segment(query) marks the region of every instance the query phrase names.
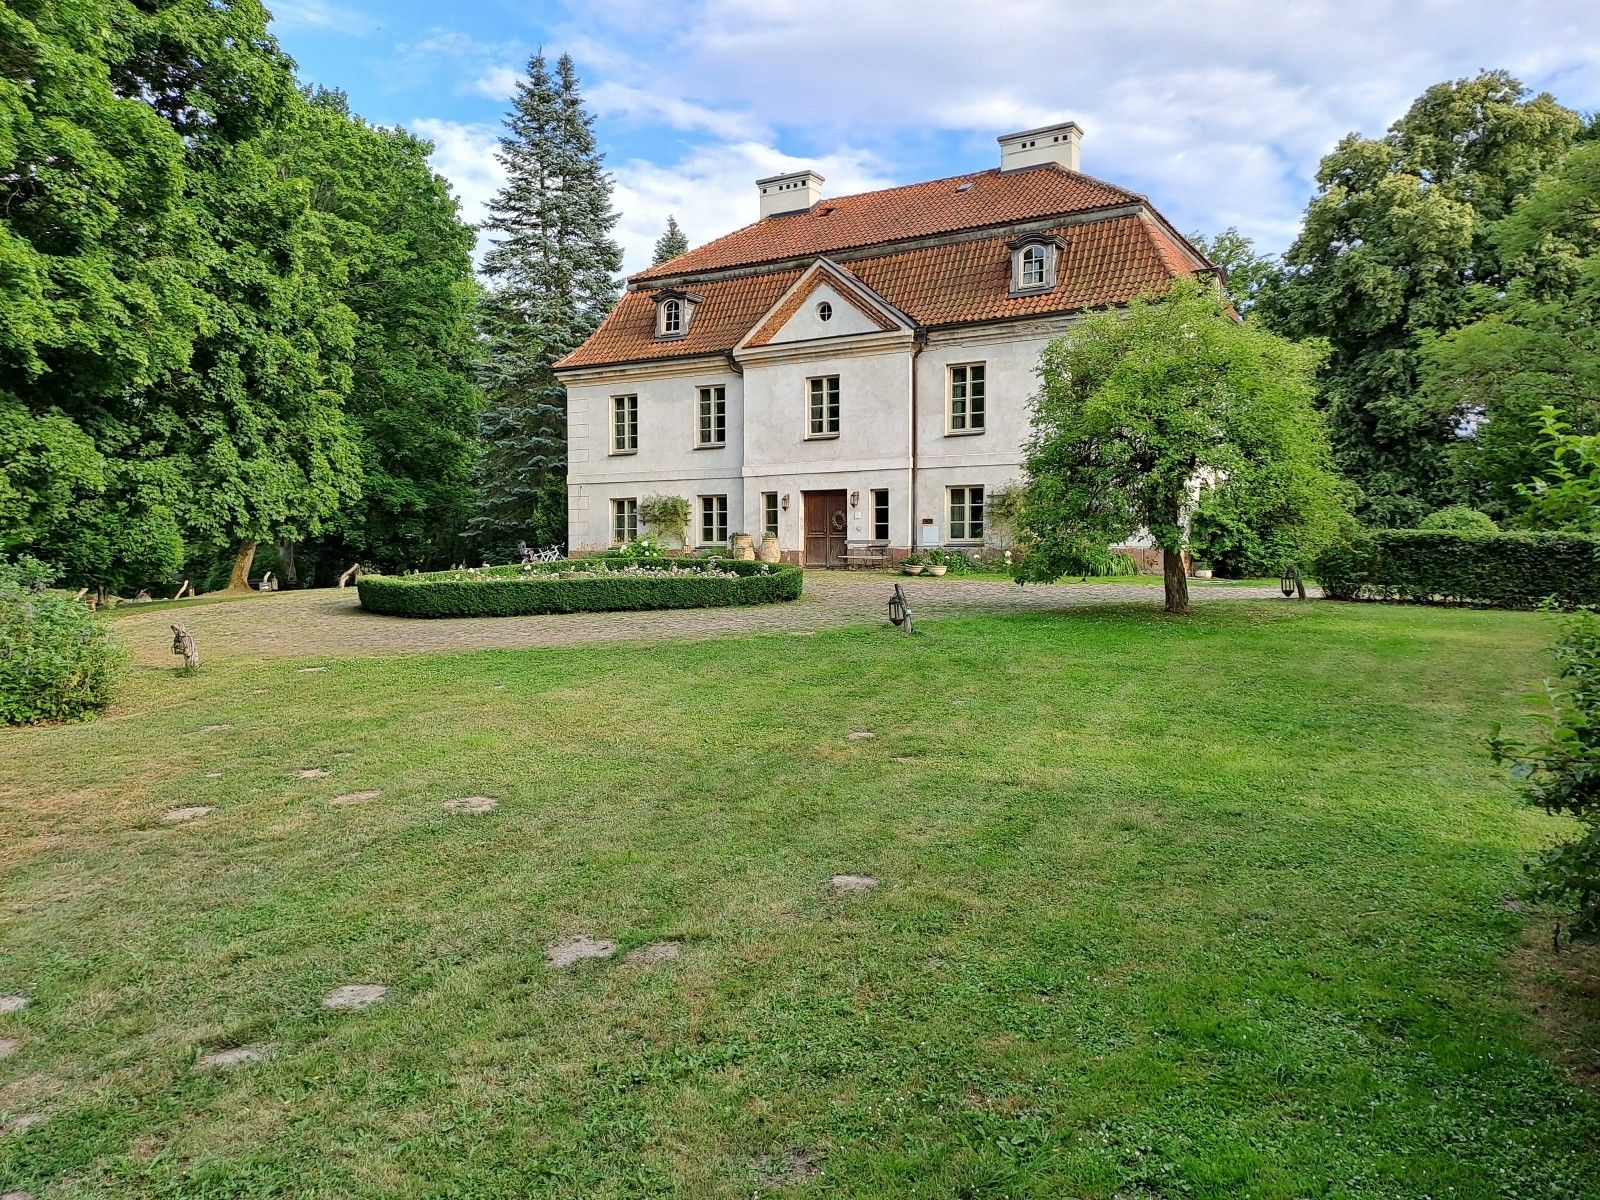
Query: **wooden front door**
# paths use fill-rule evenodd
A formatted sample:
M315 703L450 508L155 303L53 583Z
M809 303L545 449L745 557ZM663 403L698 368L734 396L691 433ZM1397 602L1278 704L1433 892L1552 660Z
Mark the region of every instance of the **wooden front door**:
M847 540L847 503L845 490L803 492L805 522L804 565L808 567L835 567L844 565Z

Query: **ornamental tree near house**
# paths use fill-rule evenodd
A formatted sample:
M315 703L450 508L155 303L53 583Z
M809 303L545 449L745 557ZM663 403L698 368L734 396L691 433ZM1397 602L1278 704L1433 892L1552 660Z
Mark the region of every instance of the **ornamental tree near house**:
M1230 316L1226 298L1208 283L1184 279L1165 298L1137 300L1124 311L1092 314L1046 348L1039 368L1042 384L1023 461L1025 474L1017 531L1027 550L1014 569L1019 581L1051 582L1087 554L1146 530L1163 551L1167 613L1186 614L1190 604L1182 559L1196 483L1209 480L1207 502L1223 504L1238 523L1270 523L1275 541L1297 557L1310 553L1322 536L1330 536L1346 503L1346 488L1332 472L1329 442L1311 398L1323 348L1290 342Z

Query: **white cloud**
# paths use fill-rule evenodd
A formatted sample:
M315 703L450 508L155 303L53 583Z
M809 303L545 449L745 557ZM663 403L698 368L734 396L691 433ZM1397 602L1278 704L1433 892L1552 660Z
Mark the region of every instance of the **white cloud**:
M509 66L490 66L469 83L467 90L492 100L508 102L515 92L516 88L522 77L519 71Z
M504 183L505 172L495 154L499 132L495 126L461 123L429 118L419 118L408 123L411 132L434 143L435 149L429 160L432 167L449 181L461 207L462 220L477 226L484 220L488 204ZM479 254L482 250L482 238L480 234Z
M274 32L302 29L335 30L359 35L368 33L377 27L373 21L349 8L324 0L275 0L271 7L271 21Z
M645 89L614 82L601 82L585 90L584 98L588 106L599 115L627 120L636 124L661 125L682 131L701 132L726 140L757 138L768 132L762 124L745 113L723 111L663 94L659 89Z

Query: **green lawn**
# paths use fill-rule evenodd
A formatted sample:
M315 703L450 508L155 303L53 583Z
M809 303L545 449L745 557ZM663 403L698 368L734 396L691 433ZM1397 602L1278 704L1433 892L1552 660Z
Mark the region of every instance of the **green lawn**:
M0 1186L55 1197L1130 1197L1571 1197L1600 1195L1600 1104L1565 1079L1505 964L1528 919L1507 909L1522 854L1555 826L1521 807L1482 750L1490 723L1524 710L1554 626L1536 614L1202 601L1196 618L1174 622L1146 607L921 623L913 640L882 627L671 645L330 660L135 675L122 711L91 725L0 732L0 991L34 998L0 1027L23 1044L0 1064L0 1121L37 1110L44 1122L0 1137ZM575 933L618 941L616 958L551 970L545 945ZM351 981L389 984L388 1000L358 1013L325 1012L322 994ZM259 1042L274 1046L266 1061L196 1072L199 1054ZM682 940L682 958L648 968L622 963L625 952L660 939ZM445 815L443 800L481 792L501 801L487 816ZM841 871L878 876L876 891L833 897L825 881ZM169 825L164 810L214 804L207 817ZM331 796L381 788L373 801L335 808Z

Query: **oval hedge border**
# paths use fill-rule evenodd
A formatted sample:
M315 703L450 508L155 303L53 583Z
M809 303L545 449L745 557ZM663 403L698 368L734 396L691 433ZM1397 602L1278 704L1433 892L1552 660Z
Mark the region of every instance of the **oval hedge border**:
M356 585L361 607L374 613L410 617L518 616L566 613L712 607L759 604L794 600L802 596L803 570L791 565L717 559L623 559L596 557L551 564L497 567L400 576L366 575ZM676 569L681 573L654 577L620 573L628 567ZM713 568L740 576L733 580L703 574ZM555 578L555 574L581 570L582 578Z

